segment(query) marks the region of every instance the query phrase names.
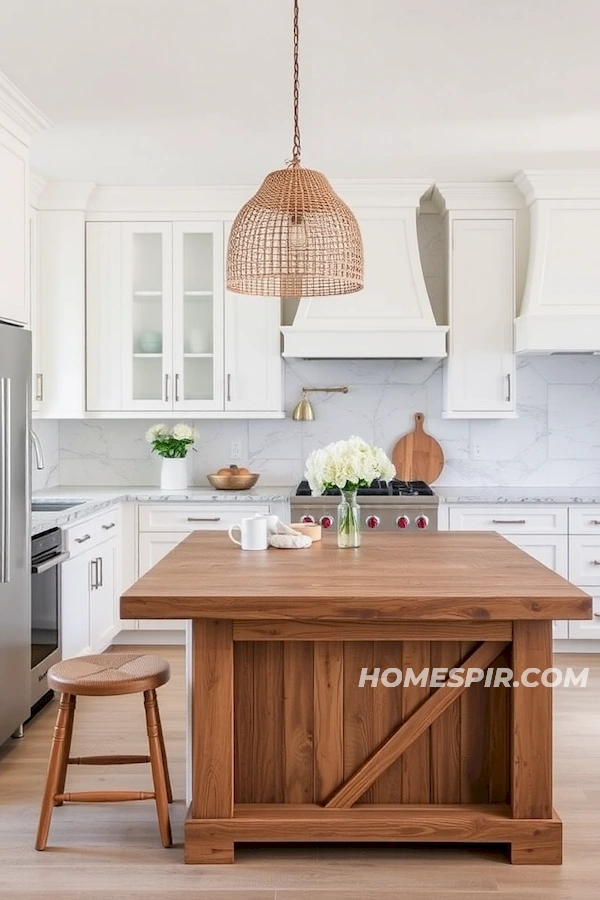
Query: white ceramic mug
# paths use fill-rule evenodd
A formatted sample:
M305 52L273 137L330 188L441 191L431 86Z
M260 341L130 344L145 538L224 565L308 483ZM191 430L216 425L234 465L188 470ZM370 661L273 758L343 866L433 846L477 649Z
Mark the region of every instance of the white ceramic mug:
M268 548L267 519L263 516L242 518L241 524L232 525L229 529L228 533L231 540L245 550L263 550ZM232 534L237 528L240 532L240 536L241 540L237 540Z

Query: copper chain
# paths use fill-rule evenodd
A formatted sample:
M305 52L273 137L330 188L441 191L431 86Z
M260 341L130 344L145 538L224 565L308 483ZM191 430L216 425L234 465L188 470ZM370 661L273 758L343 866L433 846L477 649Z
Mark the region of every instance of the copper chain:
M294 135L293 144L292 165L299 165L301 156L300 128L299 127L299 0L294 0L294 22L293 26L294 32L293 52L294 64L294 82L293 86L294 108Z

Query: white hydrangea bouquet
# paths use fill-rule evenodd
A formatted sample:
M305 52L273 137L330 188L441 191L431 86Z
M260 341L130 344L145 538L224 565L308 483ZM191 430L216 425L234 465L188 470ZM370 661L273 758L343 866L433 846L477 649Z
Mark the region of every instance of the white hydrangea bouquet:
M177 490L186 490L188 477L186 457L188 452L198 437L198 431L184 423L179 423L170 428L163 424L153 425L146 433L146 439L152 450L162 458L161 475L161 489L170 491Z
M356 500L356 493L359 487L367 487L376 479L391 480L396 474L395 467L381 448L367 444L362 438L354 436L347 440L335 442L312 452L306 462L305 474L313 494L322 494L325 490L338 489L343 498L338 509L338 545L343 548L360 546L360 528L359 509Z

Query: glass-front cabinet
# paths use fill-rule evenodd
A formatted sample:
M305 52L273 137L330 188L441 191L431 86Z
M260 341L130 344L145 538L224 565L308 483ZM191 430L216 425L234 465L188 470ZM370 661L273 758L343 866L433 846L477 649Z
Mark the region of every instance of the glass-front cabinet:
M156 412L166 415L187 412L211 415L269 417L283 417L282 366L280 350L280 302L275 298L242 297L224 292L224 237L229 223L199 220L147 222L88 222L86 238L86 378L87 410L91 415Z
M173 310L174 408L194 410L222 408L223 386L223 264L222 225L173 223Z

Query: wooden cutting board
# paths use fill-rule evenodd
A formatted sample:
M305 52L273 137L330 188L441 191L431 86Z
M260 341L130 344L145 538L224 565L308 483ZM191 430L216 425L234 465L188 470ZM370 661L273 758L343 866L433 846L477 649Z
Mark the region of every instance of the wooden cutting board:
M439 443L432 437L424 431L424 417L423 413L416 413L415 418L415 429L400 439L395 445L392 456L392 460L396 468L397 478L405 481L418 480L431 484L440 476L444 463L443 451Z

